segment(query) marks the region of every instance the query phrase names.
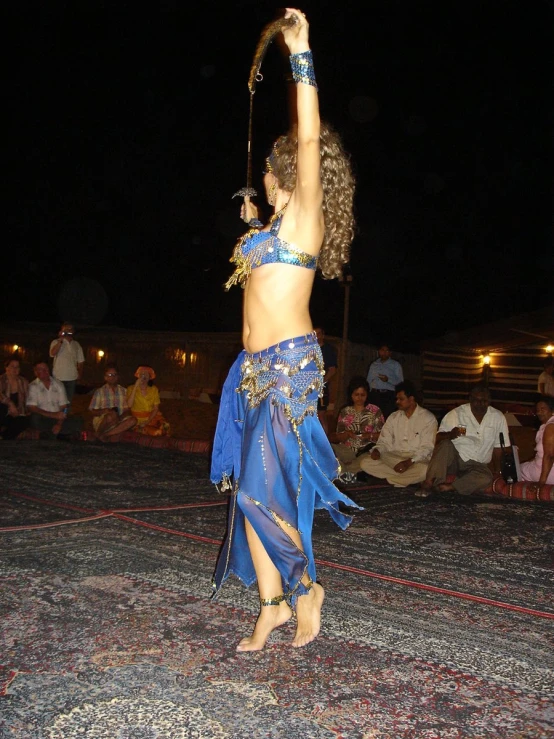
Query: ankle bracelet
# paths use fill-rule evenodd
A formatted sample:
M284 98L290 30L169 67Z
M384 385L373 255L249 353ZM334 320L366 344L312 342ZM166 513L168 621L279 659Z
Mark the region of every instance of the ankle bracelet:
M260 599L261 606L277 606L285 600L285 597L282 593L281 595L266 599Z

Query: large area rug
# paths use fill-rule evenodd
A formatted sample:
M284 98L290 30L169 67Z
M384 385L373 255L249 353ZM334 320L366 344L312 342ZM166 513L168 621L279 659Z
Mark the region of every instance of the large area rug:
M295 628L291 622L273 634L264 652L238 655L234 645L252 627L257 611L256 593L231 580L213 601L209 583L226 522L226 500L209 484L207 456L127 445L27 441L0 443L0 618L0 737L133 739L290 737L338 739L459 739L495 737L535 739L554 736L554 620L552 551L553 505L488 499L418 499L410 492L378 486L355 490L351 494L364 507L346 533L337 530L321 512L316 514L314 538L319 577L327 592L322 632L317 640L300 651L289 647Z

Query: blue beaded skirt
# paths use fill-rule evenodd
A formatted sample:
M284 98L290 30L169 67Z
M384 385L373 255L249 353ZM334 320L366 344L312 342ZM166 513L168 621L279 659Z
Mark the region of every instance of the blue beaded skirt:
M338 490L333 483L340 470L331 446L317 416L317 401L323 387L323 359L314 332L307 335L287 340L255 354L241 352L230 371L223 389L212 455L211 480L230 495L227 533L218 560L213 580L214 594L232 572L248 587L257 580L246 537L245 518L251 523L269 556L281 575L284 594L293 606L297 596L307 592L301 580L306 571L312 580L317 579L312 548L312 529L314 510L324 508L341 528L346 529L352 518L338 506L360 508L354 502ZM299 531L303 552L298 548L285 531L290 526Z

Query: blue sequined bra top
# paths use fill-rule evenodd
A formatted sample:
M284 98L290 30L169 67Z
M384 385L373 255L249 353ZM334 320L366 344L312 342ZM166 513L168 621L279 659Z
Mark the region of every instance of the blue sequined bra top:
M257 229L252 229L242 236L235 247L230 261L236 265L235 270L224 286L226 290L236 284L244 286L253 269L265 264L276 263L289 264L313 270L317 268L318 258L291 246L286 242L279 238L278 234L282 219L283 210L273 218L269 231L261 231Z

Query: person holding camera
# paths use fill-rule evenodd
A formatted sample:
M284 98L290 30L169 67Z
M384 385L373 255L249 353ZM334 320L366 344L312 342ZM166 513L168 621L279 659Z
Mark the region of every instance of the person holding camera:
M61 382L64 386L69 404L71 404L77 382L81 380L84 366L84 356L82 348L78 341L74 340L74 326L69 323L64 323L61 327L57 338L52 341L50 345L49 355L53 360L53 377Z

